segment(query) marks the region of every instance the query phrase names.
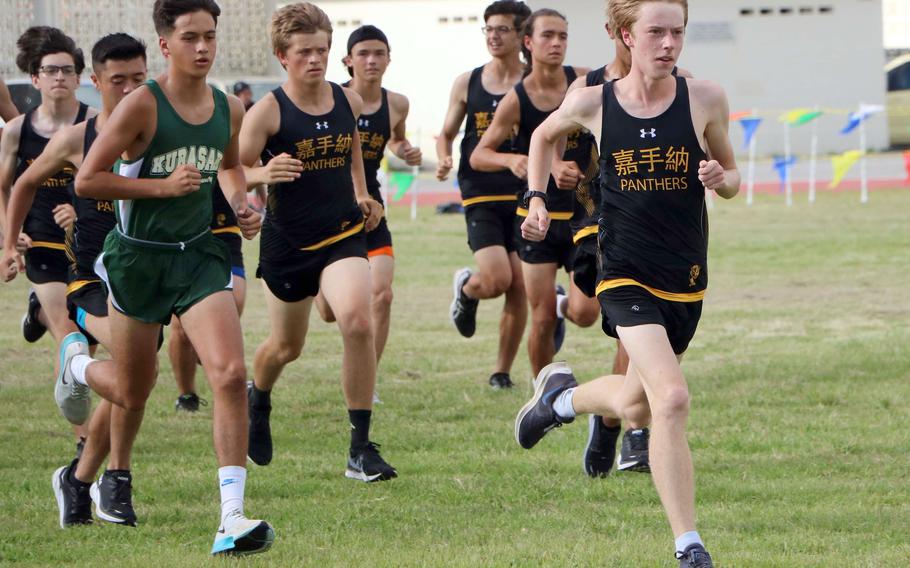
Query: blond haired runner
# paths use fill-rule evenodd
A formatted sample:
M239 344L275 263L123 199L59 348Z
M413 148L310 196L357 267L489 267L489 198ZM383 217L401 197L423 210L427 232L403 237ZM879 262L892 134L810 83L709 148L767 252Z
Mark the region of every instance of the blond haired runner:
M298 358L303 349L311 308L319 290L336 318L343 342L342 386L351 426L351 439L345 476L368 483L395 478L398 472L381 457L378 445L369 439L377 363L371 317L371 278L365 233L376 228L383 214L383 207L368 195L357 124L364 103L356 92L325 80L333 28L326 14L312 3L286 5L272 15L271 36L274 53L289 75L287 81L257 102L249 111L241 134L241 159L246 167L248 185L269 184L268 212L262 229L260 260L257 276L261 277L271 326L268 338L257 348L254 365L254 382L250 387L250 458L260 466L272 462L272 444L270 422L271 392L285 366Z
M600 215L610 229L601 236L600 251L603 259L597 289L607 332L621 339L631 359L627 374L602 377L579 386L568 365L556 362L540 371L533 398L517 413L515 438L523 448L533 448L551 429L572 421L577 414L598 414L616 419L638 397L644 397L651 410L650 464L653 478L675 538L676 555L682 568L714 566L695 527L694 472L685 431L691 398L679 361L695 332L707 283L707 221L704 217L704 188L730 199L739 191L740 179L728 137L728 106L724 90L714 83L672 76L672 71L682 49L687 17L686 0L617 0L610 6L610 17L631 52L632 64L627 77L603 86L578 89L534 132L529 162L529 184L532 189L544 188L555 146L561 137L582 126L599 140L604 191ZM527 239L544 239L550 223L545 201L533 197L522 231Z

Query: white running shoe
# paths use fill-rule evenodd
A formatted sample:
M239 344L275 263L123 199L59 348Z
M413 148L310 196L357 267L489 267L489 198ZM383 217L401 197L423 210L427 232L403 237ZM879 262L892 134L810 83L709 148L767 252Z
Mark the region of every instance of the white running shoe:
M55 385L55 400L63 416L74 425L80 425L86 422L90 414L91 406L90 394L91 390L88 386L82 385L76 382L71 369L71 361L77 354L89 355L89 345L85 336L77 331L69 334L63 339L60 349L60 366Z
M271 526L265 521L247 519L242 512L235 510L227 515L216 533L211 553L213 555L246 555L264 552L269 549L275 539L275 533Z

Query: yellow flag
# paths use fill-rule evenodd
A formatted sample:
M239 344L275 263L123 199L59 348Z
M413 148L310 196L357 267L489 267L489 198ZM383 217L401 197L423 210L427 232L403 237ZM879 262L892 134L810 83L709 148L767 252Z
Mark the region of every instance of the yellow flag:
M796 108L788 111L780 115L778 120L783 123L792 124L796 123L802 116L812 111L812 109L804 108Z
M849 150L840 155L833 156L831 159L833 172L833 178L827 188L832 189L837 187L848 172L855 163L864 153L859 150Z

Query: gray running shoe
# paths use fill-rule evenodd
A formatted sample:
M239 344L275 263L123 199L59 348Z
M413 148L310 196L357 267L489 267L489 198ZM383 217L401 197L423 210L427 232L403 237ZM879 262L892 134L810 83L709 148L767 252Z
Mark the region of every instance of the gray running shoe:
M60 348L60 366L55 385L55 400L63 416L71 423L75 425L80 425L86 422L90 414L91 406L90 394L91 390L88 386L82 385L76 382L71 370L71 363L74 356L82 354L89 355L89 345L85 336L77 331L69 334L64 338Z

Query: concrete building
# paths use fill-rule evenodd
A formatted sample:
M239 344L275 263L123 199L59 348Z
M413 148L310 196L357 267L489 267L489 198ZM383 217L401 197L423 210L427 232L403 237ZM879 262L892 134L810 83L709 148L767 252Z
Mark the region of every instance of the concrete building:
M836 152L858 147L857 135L841 136L837 132L846 122L846 114L860 103L884 104L883 0L693 0L690 4L690 20L681 63L698 77L715 80L726 88L732 112L756 109L765 119L758 132L758 152L763 155L783 152L782 128L776 119L783 111L797 107L819 107L827 112L818 122L821 152ZM485 62L488 58L481 33L483 10L489 0L324 0L319 3L333 19L335 30L329 78L338 82L348 79L341 62L348 34L363 22L377 25L386 32L392 45L392 60L386 85L411 97L410 131L419 134L427 157L432 157L433 136L439 132L453 79L458 74ZM32 23L51 23L74 35L86 51L98 36L117 29L143 36L150 46L152 70L160 69L162 64L152 24L149 3L137 8L134 0L0 0L4 7L11 4L0 21L0 72L3 76L20 75L14 68L14 38ZM223 15L219 23L220 49L213 76L275 75L281 71L268 49L267 20L276 6L287 2L272 0L222 0ZM563 11L570 23L570 44L567 63L597 67L613 57L613 48L604 31L604 3L600 0L528 1L532 8L551 6ZM888 135L884 115L873 116L867 123L869 146L874 149L887 147ZM793 129L793 152L808 153L810 126ZM731 124L731 134L738 152L742 145L739 125ZM884 0L890 5L907 0Z

